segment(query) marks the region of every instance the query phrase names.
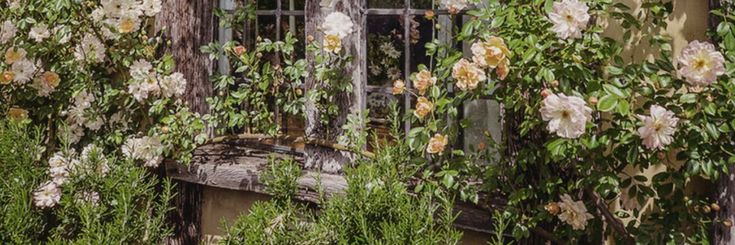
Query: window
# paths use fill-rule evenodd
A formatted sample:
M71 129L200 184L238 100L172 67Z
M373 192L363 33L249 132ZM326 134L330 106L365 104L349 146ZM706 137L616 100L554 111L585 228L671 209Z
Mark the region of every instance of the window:
M417 71L421 63L431 68L433 60L426 55L425 44L434 39L438 39L445 44L453 42L452 34L461 28L463 18L461 14L452 21L447 10L440 7L435 0L367 0L367 8L364 12L367 25L355 27L367 30L367 37L364 44L367 49L367 59L363 59L367 70L365 76L367 108L370 112L370 126L379 134L386 134L388 105L392 102L396 102L404 110L415 102L410 95L392 95L391 88L394 80L400 79L406 82L407 88L411 88L410 74ZM295 53L300 55L305 52L303 39L308 35L304 30L305 0L261 0L256 2L256 19L245 24L241 29L220 31L220 41L225 42L236 38L242 43L252 45L258 37L280 42L288 31L293 33L300 41ZM475 122L462 133L465 140L465 147L485 141L484 136L489 131L497 141L500 134L499 104L488 100L480 100L466 103L463 108L459 108L469 121ZM292 135L303 128L303 123L287 118L277 120L284 124L285 133ZM232 10L235 5L232 0L220 0L221 8ZM220 62L220 72L228 72L225 66L229 63L225 60ZM411 130L410 122L406 121L403 125L406 131ZM462 47L462 43L456 43L457 47Z

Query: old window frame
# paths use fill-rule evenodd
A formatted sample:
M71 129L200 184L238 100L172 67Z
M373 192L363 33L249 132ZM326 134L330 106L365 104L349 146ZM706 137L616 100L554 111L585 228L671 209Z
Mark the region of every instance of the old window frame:
M413 8L413 0L403 0L403 8L373 8L369 6L362 12L362 17L366 20L372 16L398 16L403 19L404 23L409 23L414 17L422 17L431 11L436 16L431 20L432 26L432 40L438 38L445 42L451 42L452 33L455 27L461 29L467 9L455 14L454 18L460 19L458 24L448 17L452 14L446 9L441 9L434 0L431 4L431 9L421 8ZM298 10L294 9L297 1L306 1L304 0L273 0L276 4L275 9L255 9L256 17L267 16L275 17L275 41L282 41L281 26L283 18L288 18L291 32L295 32L296 24L296 18L306 18L306 9ZM403 79L407 89L414 89L410 78L412 65L411 25L403 24ZM258 17L256 21L246 21L243 27L244 34L241 38L244 44L253 45L258 34ZM362 77L361 83L365 85L365 89L362 94L364 99L371 93L380 93L391 94L390 88L382 87L368 84L368 76L367 71ZM234 12L235 0L219 0L219 7L231 13ZM232 29L220 29L219 41L222 43L232 40ZM404 113L408 114L412 99L410 94L404 93L401 98L404 106ZM229 73L228 59L220 59L218 68L221 73ZM283 128L287 127L288 121L281 116L278 108L274 108L276 120L282 123ZM412 128L410 120L404 120L403 125L404 130L407 134ZM462 129L460 134L462 144L466 146L467 139ZM461 105L458 109L462 111L460 119L465 117L465 106ZM368 59L362 59L360 66L367 67ZM460 49L466 49L464 43L456 43ZM436 23L442 23L443 28L436 30ZM367 46L367 35L361 42ZM355 27L366 29L368 24L365 20L365 26ZM304 33L304 37L309 36L311 33ZM433 59L429 65L433 67ZM284 2L288 4L284 9ZM253 3L257 4L257 0Z

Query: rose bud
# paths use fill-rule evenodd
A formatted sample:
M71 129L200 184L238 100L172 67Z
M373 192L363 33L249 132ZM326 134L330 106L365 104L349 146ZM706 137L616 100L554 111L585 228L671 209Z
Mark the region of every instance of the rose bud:
M432 10L427 10L424 17L429 20L432 20L435 16L435 12Z
M240 56L244 53L246 52L246 48L244 46L238 45L233 48L233 51L235 55Z
M170 128L167 126L163 126L165 127L161 127L163 128L161 129L164 134L168 133L170 132Z
M556 215L561 211L559 205L555 202L549 202L544 208L546 211L552 215Z
M729 228L732 227L732 221L729 219L727 219L722 222L722 223L725 227Z
M722 209L720 207L717 203L713 203L710 205L712 210L716 212L718 212Z
M543 89L540 94L543 98L545 98L551 94L551 91L547 89Z
M596 105L598 103L598 99L595 97L593 96L589 98L589 103L592 105Z

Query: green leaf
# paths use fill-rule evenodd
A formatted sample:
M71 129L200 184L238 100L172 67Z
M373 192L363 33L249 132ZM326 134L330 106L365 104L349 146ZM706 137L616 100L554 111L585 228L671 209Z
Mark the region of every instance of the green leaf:
M561 156L564 152L566 148L565 144L567 140L563 138L559 138L547 143L546 147L548 151L552 153L552 155L557 156Z
M684 94L679 98L679 102L681 103L688 104L695 103L697 99L696 96L696 94Z
M613 96L608 94L608 95L603 96L598 102L597 106L598 110L605 112L608 112L613 110L618 104L618 99Z
M609 84L603 84L603 87L605 91L618 97L619 98L625 98L627 97L626 93L625 93L617 87L613 85Z
M617 112L622 115L628 115L630 112L630 105L628 101L626 100L618 100Z

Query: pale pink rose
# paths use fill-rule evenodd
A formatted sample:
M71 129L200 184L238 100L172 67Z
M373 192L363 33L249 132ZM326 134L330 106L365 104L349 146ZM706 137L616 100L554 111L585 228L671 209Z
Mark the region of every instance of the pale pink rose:
M725 60L722 54L716 50L714 45L707 42L693 41L686 46L682 51L681 55L678 60L679 66L679 74L689 83L693 85L708 85L717 80L717 77L725 73L725 68L724 64Z
M551 30L556 33L559 38L564 39L574 38L572 39L582 38L582 32L587 26L590 19L589 8L585 3L578 0L561 0L563 1L553 3L553 8L552 12L548 13L548 17L553 26Z
M567 96L563 94L550 94L543 100L543 104L540 110L543 120L548 122L547 128L550 132L555 133L560 137L567 138L579 138L585 131L585 127L587 122L591 121L592 117L591 115L592 109L588 107L583 99L575 96Z
M673 140L673 134L675 133L677 124L679 119L675 117L675 114L658 105L652 105L650 109L650 116L639 115L638 117L643 121L644 125L638 129L639 136L643 139L643 142L646 147L650 149L662 149L667 145L671 144Z

